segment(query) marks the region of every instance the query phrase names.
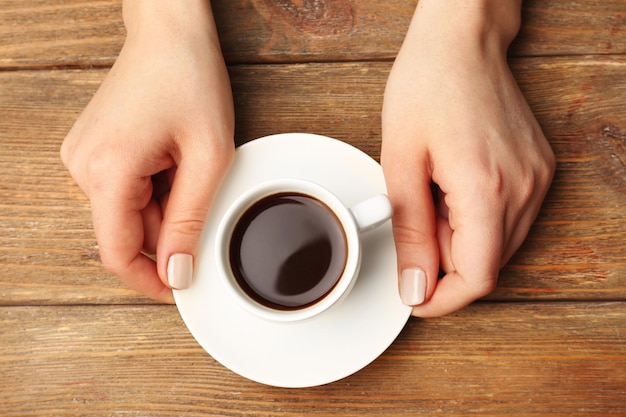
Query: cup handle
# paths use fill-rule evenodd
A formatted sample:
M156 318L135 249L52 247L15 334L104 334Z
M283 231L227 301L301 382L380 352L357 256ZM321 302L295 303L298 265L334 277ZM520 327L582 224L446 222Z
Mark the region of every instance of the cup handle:
M380 194L361 202L350 208L350 212L355 220L359 230L362 233L373 229L381 225L391 218L393 213L392 205L386 194Z

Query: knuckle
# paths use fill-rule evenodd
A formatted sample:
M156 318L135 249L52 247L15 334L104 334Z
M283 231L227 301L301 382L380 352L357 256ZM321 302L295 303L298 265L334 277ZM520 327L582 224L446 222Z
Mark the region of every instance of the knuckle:
M117 172L119 171L120 160L118 155L116 155L114 151L105 149L92 152L86 159L84 163L84 176L91 189L95 192L99 192L103 191L110 178Z
M548 147L547 155L546 155L544 163L540 173L541 183L546 189L551 182L555 172L557 164L556 157L552 149Z
M86 161L86 169L87 173L91 176L99 176L111 171L111 167L115 165L113 163L116 159L111 152L109 152L105 149L94 152L92 152L89 156Z
M469 190L473 190L485 196L501 195L505 189L506 183L505 172L498 167L487 167L483 166L473 167L470 166L460 178L463 178L464 185L464 189Z
M208 141L203 149L195 155L202 159L207 164L221 168L229 166L234 154L234 140L222 140L215 138L215 135L211 135L216 139Z
M547 150L546 160L547 172L551 175L553 174L556 169L557 163L556 156L554 152L551 147L548 146L548 152Z
M493 292L497 287L497 277L488 277L488 278L479 282L477 286L477 293L479 297L483 297Z
M62 144L59 151L61 160L66 167L69 168L70 158L70 146L67 141L67 138Z
M433 244L434 236L417 228L402 224L398 224L398 222L393 222L393 229L394 239L397 244L408 245L416 247L423 247Z
M204 227L207 211L202 209L198 209L196 210L189 210L182 214L180 218L171 219L169 222L169 235L177 235L187 237L194 237L201 233Z
M537 179L534 172L528 172L530 173L525 173L519 176L517 180L516 186L518 198L523 202L527 202L531 200L535 193L536 188L537 184Z
M115 257L111 255L106 251L100 250L100 258L102 265L105 270L118 277L122 276L126 268L125 268L124 264L120 262L120 260Z
M68 135L61 145L59 152L61 160L64 165L68 170L73 177L76 178L80 176L80 172L83 165L82 159L77 155L77 151L74 145L74 139Z
M495 276L484 276L479 279L468 281L466 283L470 288L471 292L476 300L492 293L497 287L497 275Z

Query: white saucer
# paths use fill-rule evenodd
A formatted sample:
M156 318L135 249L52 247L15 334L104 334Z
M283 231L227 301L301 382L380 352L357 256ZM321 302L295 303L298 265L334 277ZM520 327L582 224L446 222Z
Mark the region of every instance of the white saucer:
M330 383L357 372L378 357L394 341L410 316L411 308L402 304L398 293L396 255L390 222L363 236L363 261L357 283L347 299L317 317L294 323L276 323L259 318L247 312L228 296L223 285L216 278L217 270L213 259L216 227L227 208L238 195L255 184L278 177L300 178L319 183L333 192L349 206L386 191L382 170L379 164L363 152L343 142L317 135L296 133L268 136L242 145L237 149L234 162L213 203L201 242L192 286L186 290L173 292L182 318L197 341L214 359L238 374L261 383L283 387L305 387Z

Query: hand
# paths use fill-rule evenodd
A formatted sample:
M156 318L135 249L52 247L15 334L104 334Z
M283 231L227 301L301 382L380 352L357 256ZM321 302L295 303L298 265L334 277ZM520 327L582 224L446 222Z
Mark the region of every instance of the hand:
M199 237L212 199L230 163L234 150L234 113L229 81L208 2L191 0L178 2L129 0L124 5L124 16L128 35L119 57L108 75L63 142L61 156L72 175L91 202L94 228L102 261L106 269L117 275L132 288L158 301L173 302L171 289L189 287ZM156 254L156 264L152 259L148 254Z
M452 312L491 292L495 288L499 271L523 242L536 216L551 181L555 165L553 153L507 66L505 51L519 29L520 2L491 1L486 8L456 7L455 2L421 0L404 43L390 74L385 94L383 110L383 142L381 160L395 212L393 222L400 275L400 292L404 303L415 306L412 314L423 317L441 316ZM439 196L433 201L432 182L438 186ZM438 281L439 267L446 275Z

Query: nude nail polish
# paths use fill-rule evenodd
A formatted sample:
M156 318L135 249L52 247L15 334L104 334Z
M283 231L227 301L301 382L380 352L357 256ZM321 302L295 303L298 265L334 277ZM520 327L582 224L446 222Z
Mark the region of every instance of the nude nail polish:
M426 295L426 276L424 271L419 268L409 268L402 271L399 282L400 294L403 304L410 306L415 306L423 303Z
M168 284L174 289L180 290L187 289L191 284L193 272L193 256L189 254L180 253L176 254L172 254L169 259L167 270Z

